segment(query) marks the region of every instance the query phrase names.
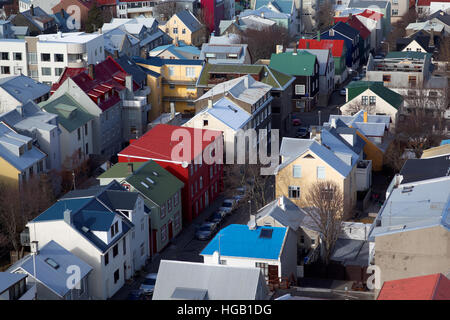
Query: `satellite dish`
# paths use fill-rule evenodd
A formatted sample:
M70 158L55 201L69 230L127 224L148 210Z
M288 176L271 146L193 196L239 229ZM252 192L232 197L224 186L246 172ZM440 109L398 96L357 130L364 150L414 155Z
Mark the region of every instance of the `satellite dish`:
M185 168L189 167L188 166L188 163L185 161L182 162L182 167Z

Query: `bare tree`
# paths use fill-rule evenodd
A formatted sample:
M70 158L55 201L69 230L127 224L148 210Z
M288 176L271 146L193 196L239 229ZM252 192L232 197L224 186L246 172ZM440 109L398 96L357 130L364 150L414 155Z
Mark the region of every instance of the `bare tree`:
M288 47L293 40L286 28L276 25L270 27L259 29L254 29L248 28L240 34L241 42L249 45L248 46L253 62L255 62L261 59L270 59L272 53L276 53L276 45L283 45L283 47Z
M414 8L413 8L406 12L400 20L392 24L392 27L389 34L387 38L387 42L389 43L389 47L390 51L396 51L397 39L402 38L406 36L406 27L411 23L415 22L417 18L417 14Z
M341 224L343 220L344 210L344 201L343 194L340 188L335 182L329 180L312 183L307 192L305 198L308 207L304 208L306 213L311 219L318 231L321 239L322 251L322 258L325 264L329 264L331 255L333 251L336 242L341 231Z
M76 186L81 184L88 179L91 174L91 165L89 159L80 158L78 152L74 152L71 157L66 157L63 163L63 168L59 173L59 177L61 180L61 192L65 193L74 189Z
M404 144L402 144L398 139L394 139L391 143L386 151L384 155L384 163L385 165L396 173L400 171L404 164L406 160L403 156L404 150L405 149Z
M156 15L163 19L163 21L166 21L170 19L173 15L177 13L177 11L176 2L172 1L163 1L165 2L160 2L156 5L155 9Z
M329 29L334 23L334 18L335 12L334 7L332 1L328 0L325 1L325 2L321 4L317 11L316 17L317 25L316 27L321 33Z
M376 105L363 104L361 100L357 99L353 99L347 106L346 114L347 113L353 115L357 113L362 110L367 112L369 114L374 114L376 111Z

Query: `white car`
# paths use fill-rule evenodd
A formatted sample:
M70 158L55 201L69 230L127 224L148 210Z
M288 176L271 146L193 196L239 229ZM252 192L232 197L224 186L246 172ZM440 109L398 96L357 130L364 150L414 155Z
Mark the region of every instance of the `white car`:
M157 275L157 273L150 273L146 275L144 280L139 289L145 294L153 294L153 293L155 286Z
M227 212L225 213L230 214L234 208L236 203L235 199L225 199L219 209L221 211Z

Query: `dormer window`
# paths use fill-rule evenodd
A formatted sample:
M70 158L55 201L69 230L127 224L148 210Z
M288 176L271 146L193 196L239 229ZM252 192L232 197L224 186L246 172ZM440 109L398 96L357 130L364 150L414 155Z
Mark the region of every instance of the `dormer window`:
M118 225L118 221L116 221L114 225L112 225L110 229L111 233L111 238L113 238L117 233L118 235L119 230Z

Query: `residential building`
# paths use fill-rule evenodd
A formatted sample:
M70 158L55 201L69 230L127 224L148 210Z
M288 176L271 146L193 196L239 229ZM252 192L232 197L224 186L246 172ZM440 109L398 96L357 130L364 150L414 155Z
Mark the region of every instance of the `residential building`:
M45 12L48 14L52 14L53 13L52 8L57 5L60 1L61 0L19 0L19 10L20 12L27 11L30 9L31 5L34 5L34 8L39 7Z
M304 50L304 49L311 50L330 50L333 57L334 63L334 87L338 86L346 80L348 75L348 70L346 66L346 61L347 49L344 44L344 40L328 40L317 38L315 39L300 39L298 43L298 48ZM319 91L323 86L319 84Z
M133 58L132 62L136 65L146 74L147 80L147 85L150 89L150 97L148 97L148 100L151 104L151 108L148 113L148 122L152 122L156 120L160 115L164 113L163 90L163 75L157 72L151 70L138 63ZM175 104L173 104L173 109L175 110ZM172 106L169 105L170 109L172 109ZM126 68L121 64L124 69ZM162 69L157 69L160 71Z
M450 279L441 273L419 276L390 281L386 281L383 286L376 300L450 300Z
M39 245L44 246L53 240L92 267L87 286L89 296L96 300L104 300L113 296L136 271L141 269L149 255L149 223L142 197L137 192L128 192L116 182L112 182L107 186L71 191L49 208L27 224L29 231L30 241L38 241ZM143 222L144 228L140 228Z
M296 78L293 84L292 111L297 112L307 112L312 110L317 104L319 89L319 64L316 56L308 52L297 52L296 47L293 52L281 52L272 54L270 61L269 67L283 73L287 74Z
M141 0L117 0L117 8L116 6L117 17L122 18L135 18L141 16L149 17L153 17L153 12L156 2L152 2Z
M214 126L219 124L212 119L211 128L208 121L206 123L202 120L208 120L212 116L223 123L217 126L217 130L225 129L224 136L225 143L231 143L235 142L235 133L241 129L254 129L258 131L260 129L267 129L269 135L271 128L271 103L273 99L270 94L271 86L267 84L257 81L251 75L247 75L218 84L196 100L196 108L197 116L190 120L186 125L198 128L209 128L216 130ZM236 112L228 113L228 104L232 107L237 106ZM259 134L257 140L253 143L259 143ZM231 132L227 132L230 128Z
M345 23L354 29L358 31L360 35L359 40L360 65L366 64L372 46L371 41L371 32L360 19L356 16L350 16Z
M116 57L122 55L126 55L130 57L139 56L141 52L139 43L140 43L139 39L128 33L124 31L119 28L116 28L103 33L103 36L105 44L105 56L111 56Z
M279 283L283 280L291 281L296 279L297 253L297 237L289 228L283 227L255 226L249 227L245 225L231 224L219 231L216 235L200 253L206 265L223 265L239 267L255 268L259 268L264 276L267 283Z
M158 274L152 299L155 300L260 300L268 300L268 289L266 285L264 277L259 269L252 267L242 267L223 265L212 265L182 261L162 260L159 267ZM189 273L189 277L185 276Z
M188 113L194 113L194 102L197 97L197 89L195 85L202 69L203 64L203 60L171 59L163 59L156 57L152 57L147 59L135 58L134 61L139 65L153 72L152 76L155 80L161 76L161 80L160 84L163 103L163 112L170 112L172 105L177 112Z
M162 46L159 46L150 51L150 57L158 57L164 59L188 59L192 60L195 59L199 59L201 51L196 47L187 45L180 41L174 44L170 44Z
M151 160L147 162L118 163L97 178L100 180L100 185L107 185L114 179L129 191L138 192L142 197L147 208L150 208L150 218L151 224L148 237L151 237L151 255L158 253L168 245L172 239L182 231L181 192L183 186L182 182L154 161Z
M54 14L61 12L62 9L67 12L71 12L70 6L77 6L79 9L81 27L84 29L88 20L88 15L90 10L95 6L101 8L100 3L103 2L110 2L110 0L61 0L51 8Z
M33 286L27 286L26 282L27 274L19 274L4 272L0 272L0 301L23 300L36 300L36 288Z
M26 76L21 75L19 76L11 76L6 78L0 79L0 113L11 111L25 104L30 100L35 103L39 103L48 99L49 95L50 89L47 85L38 82Z
M369 263L377 265L380 269L380 285L387 281L437 273L447 273L450 262L450 256L447 249L450 235L448 217L450 181L448 174L449 159L444 160L426 159L418 159L410 167L409 163L402 174L395 176L386 193L386 200L378 213L369 233L370 249Z
M225 1L219 0L201 0L201 8L204 10L206 18L206 27L208 28L209 34L219 35L220 29L219 25L221 21L226 19L225 12Z
M264 64L256 65L213 64L206 63L204 66L196 84L199 94L203 94L212 89L216 84L240 77L246 74L252 76L255 80L266 84L272 86L270 93L273 99L271 104L272 108L271 112L272 116L272 129L280 129L280 137L285 136L290 130L292 122L290 116L291 110L291 100L293 92L292 87L295 78L284 73L275 70Z
M219 44L203 43L201 48L200 59L212 64L220 63L225 64L225 63L242 64L251 64L251 57L249 49L247 44Z
M370 51L375 51L382 45L381 41L383 41L383 26L382 24L383 14L372 10L367 9L360 13L356 15L360 22L370 31Z
M289 15L289 25L288 29L292 35L299 36L303 32L304 28L304 24L303 20L306 17L301 15L302 9L301 7L302 5L300 1L290 0L251 0L250 3L250 8L254 10L258 10L262 7L266 7L275 12L281 13Z
M431 23L435 23L443 25L444 29L444 36L448 37L449 35L450 37L450 13L447 13L441 10L439 10L429 16L429 20Z
M33 139L29 137L19 134L4 122L0 122L0 181L3 183L18 187L20 186L34 176L46 171L46 161L47 155L32 144Z
M446 155L450 155L450 144L442 144L442 145L424 150L423 151L421 158L422 159L432 158L441 156Z
M433 54L439 50L440 41L440 37L433 32L433 36L430 34L422 30L421 30L407 37L397 39L396 46L396 51L413 52L425 52Z
M58 128L59 122L56 115L43 112L33 101L29 101L23 105L17 107L16 109L0 114L0 121L4 122L20 134L27 136L33 139L33 142L39 149L47 154L46 163L46 168L50 170L54 169L58 172L61 168L61 149L60 136L61 134Z
M89 113L82 105L73 98L70 94L66 93L56 98L42 103L38 106L50 115L55 115L57 118L57 125L59 129L60 152L59 155L61 163L66 169L73 169L78 166L82 162L88 159L90 154L93 154L93 126L94 116Z
M26 276L26 285L36 287L36 300L87 300L90 298L88 285L90 276L93 268L75 255L64 248L56 242L51 240L41 248L38 247L36 252L33 252L12 265L8 270L13 274ZM68 287L68 283L71 283L71 277L73 273L69 272L73 268L77 268L79 282L73 284L73 288ZM39 246L39 242L32 245Z
M297 32L297 27L291 23L291 15L281 12L275 8L270 8L266 6L263 6L259 8L254 10L250 9L246 9L239 14L239 19L243 20L247 17L252 18L252 20L246 20L249 21L253 21L256 17L258 20L256 21L262 21L259 19L267 20L275 22L277 26L283 27L288 30L289 35L295 35ZM228 23L232 23L232 19L231 22L224 22L223 27L225 28ZM251 22L247 22L246 25L251 25ZM222 28L221 31L222 34Z
M11 21L1 20L0 21L0 38L3 39L15 39L16 37L14 26L12 25Z
M389 129L394 130L398 122L399 112L401 112L404 106L404 98L398 93L384 86L383 82L377 81L353 81L346 88L346 103L339 108L342 115L353 115L363 109L371 114L382 115L386 115L390 116L390 122Z
M350 0L349 5L348 3L348 8L355 9L360 9L364 10L368 9L372 11L377 13L382 14L382 23L383 37L386 39L391 31L391 20L392 12L391 10L392 6L390 1L368 0ZM372 13L371 16L379 16Z
M14 26L28 27L30 36L36 36L42 34L49 34L57 32L57 23L56 19L48 14L43 10L39 7L34 7L34 5L31 5L29 10L20 12L9 18L9 19Z
M214 201L223 189L222 182L223 167L222 163L222 157L218 160L209 165L206 161L205 148L217 150L223 145L223 138L221 132L162 124L153 128L137 140L132 142L128 147L118 153L119 162L142 162L153 160L184 183L182 191L182 202L183 224L188 224L204 210L210 203ZM173 141L172 135L176 131L181 134L189 136L191 148L191 152L184 152L183 156L174 158L173 149L181 147ZM198 142L194 137L203 137L207 135L208 139L202 139L201 150L197 150L199 146L194 147L194 140ZM207 161L211 163L211 158Z
M439 35L443 35L445 31L445 25L441 23L429 20L428 21L411 23L407 25L405 29L406 31L406 36L408 36L422 30L430 33L433 32Z
M428 16L426 15L431 15L439 11L448 12L450 9L450 5L449 1L445 0L418 0L416 6L416 11L419 15Z
M183 10L175 14L163 25L159 25L159 28L168 35L175 41L182 41L188 45L192 45L198 47L206 41L204 27L198 19L188 10Z
M1 56L0 65L1 71L0 77L5 77L23 74L50 86L53 83L57 82L66 67L73 68L80 68L87 67L88 64L97 64L105 59L103 34L87 34L79 32L65 33L50 34L40 35L36 37L25 37L25 39L0 39Z
M266 18L259 15L252 15L248 14L243 16L237 16L231 20L224 20L220 21L220 26L219 24L220 31L220 35L229 34L235 34L240 35L247 30L265 30L274 26L278 23L274 21Z

